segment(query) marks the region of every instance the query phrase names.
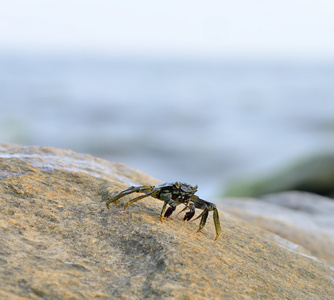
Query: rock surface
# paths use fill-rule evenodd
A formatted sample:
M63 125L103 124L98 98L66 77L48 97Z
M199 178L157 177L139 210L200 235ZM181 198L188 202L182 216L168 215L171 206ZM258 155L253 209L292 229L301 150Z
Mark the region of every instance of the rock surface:
M86 155L50 148L34 147L0 146L0 299L7 299L119 299L316 299L332 299L334 295L334 271L332 267L315 258L308 256L271 234L248 223L221 213L222 236L214 243L214 228L211 216L202 233L196 234L198 222L183 223L181 216L174 215L162 224L159 219L162 202L149 198L138 202L124 211L122 205L126 200L121 201L108 212L104 202L107 196L134 184L156 184L158 180L118 163L112 163Z
M241 198L226 198L219 202L219 208L249 222L258 227L260 227L274 233L285 239L303 247L308 253L334 264L334 200L317 195L304 192L298 192L294 191L268 195L259 199Z

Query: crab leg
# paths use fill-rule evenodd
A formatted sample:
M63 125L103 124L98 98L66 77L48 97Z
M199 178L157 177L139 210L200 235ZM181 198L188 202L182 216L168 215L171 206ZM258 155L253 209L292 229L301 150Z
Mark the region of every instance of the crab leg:
M215 227L216 235L214 242L215 241L217 240L220 234L221 230L218 211L216 208L213 208L213 218ZM209 212L209 208L205 208L201 214L193 220L191 221L194 221L201 217L200 225L198 231L196 232L200 232L203 227L205 226Z
M176 214L178 215L187 209L188 209L189 206L186 204L186 206L179 212Z
M200 225L198 230L196 231L199 232L200 232L205 225L206 223L209 212L208 208L205 208L201 214L193 220L191 221L194 221L201 217Z
M213 210L213 219L214 221L216 234L215 241L217 240L219 235L221 231L219 219L219 216L218 211L215 207Z
M124 196L128 195L132 193L139 192L149 192L153 190L154 188L154 186L140 186L134 187L136 186L132 186L122 191L117 195L106 201L106 205L109 210L110 210L110 206L109 208L110 203L111 203L115 202L115 206L117 204L117 200Z
M146 197L150 196L154 196L154 193L158 191L154 190L152 191L151 191L143 195L137 197L131 200L125 204L124 209L125 211L127 208L127 207L140 200Z

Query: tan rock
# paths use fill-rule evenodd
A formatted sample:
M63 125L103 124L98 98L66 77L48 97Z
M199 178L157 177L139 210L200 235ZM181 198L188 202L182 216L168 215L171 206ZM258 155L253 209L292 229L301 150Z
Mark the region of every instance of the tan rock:
M332 299L334 295L334 272L332 268L318 260L283 247L264 231L251 226L246 222L221 215L222 234L217 243L212 242L215 236L212 217L201 234L195 234L199 221L184 223L181 216L174 215L162 224L159 219L162 202L156 199L148 198L138 202L124 211L122 205L126 199L107 210L104 202L108 193L114 193L134 184L157 184L157 180L122 164L112 163L86 155L51 148L35 147L1 146L0 154L0 299L90 299L94 298L109 299L319 299Z
M281 193L273 194L258 199L244 198L226 198L218 202L218 207L255 225L276 234L285 239L303 247L303 251L328 262L334 265L334 202L332 199L305 192L290 191Z

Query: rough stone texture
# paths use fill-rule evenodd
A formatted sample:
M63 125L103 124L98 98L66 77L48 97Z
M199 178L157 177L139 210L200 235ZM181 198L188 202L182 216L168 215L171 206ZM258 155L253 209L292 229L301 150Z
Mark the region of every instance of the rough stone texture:
M255 225L270 231L294 243L303 246L311 254L329 262L334 265L334 200L317 195L304 192L298 192L294 191L268 195L262 198L254 199L240 198L242 199L232 198L224 199L219 202L219 207L225 211L227 211Z
M288 244L265 231L254 227L245 222L221 213L222 234L219 240L214 244L214 228L211 216L202 234L195 234L199 221L184 223L181 216L174 215L162 224L159 219L162 202L148 197L123 211L122 200L108 212L104 202L108 193L115 193L132 184L156 184L157 180L137 170L130 169L122 164L112 163L74 152L40 147L1 146L0 154L0 299L7 299L172 299L332 299L334 295L334 269L315 258L302 254Z

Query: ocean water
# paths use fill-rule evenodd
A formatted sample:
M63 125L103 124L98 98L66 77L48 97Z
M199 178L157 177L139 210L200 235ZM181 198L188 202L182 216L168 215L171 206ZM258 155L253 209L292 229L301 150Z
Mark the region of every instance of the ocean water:
M66 148L87 153L113 161L121 161L132 167L140 169L164 181L179 180L199 185L199 195L207 199L218 195L231 180L259 176L281 168L305 156L334 150L334 63L253 62L203 61L178 61L151 59L127 59L62 56L31 56L0 54L0 143L34 144Z

